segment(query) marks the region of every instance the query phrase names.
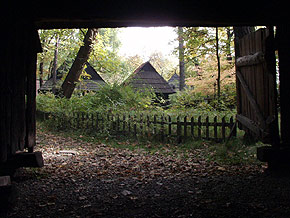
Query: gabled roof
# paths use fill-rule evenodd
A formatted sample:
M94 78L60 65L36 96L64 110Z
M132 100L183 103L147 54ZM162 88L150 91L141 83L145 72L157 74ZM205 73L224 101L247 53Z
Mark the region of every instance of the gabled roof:
M78 84L76 88L80 90L94 91L98 91L102 86L106 84L106 83L101 77L95 70L87 61L86 63L86 68L84 69L86 73L90 75L90 77L86 79L81 80L79 84ZM61 85L61 79L64 72L67 68L67 63L65 62L64 64L60 66L57 70L57 79L56 83L58 87L59 86ZM47 80L39 90L44 91L51 91L53 86L53 79L52 77L48 80Z
M124 83L126 85L130 85L137 90L143 91L144 89L148 89L153 88L153 89L155 93L166 94L172 94L176 92L170 87L170 86L167 82L156 70L149 62L145 62L134 71Z
M168 80L169 85L175 90L179 90L179 84L180 78L175 72L172 77Z

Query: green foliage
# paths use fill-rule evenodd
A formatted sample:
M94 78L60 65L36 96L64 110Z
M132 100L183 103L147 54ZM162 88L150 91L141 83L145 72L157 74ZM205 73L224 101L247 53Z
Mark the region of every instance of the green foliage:
M112 110L110 111L131 110L146 110L152 107L152 100L155 96L155 94L149 90L142 92L137 92L129 86L119 86L115 84L111 86L104 86L97 92L90 92L83 95L83 94L75 92L73 96L69 99L63 98L56 98L52 93L40 94L37 97L37 110L45 112L61 112L65 113L78 112L88 112L105 111Z

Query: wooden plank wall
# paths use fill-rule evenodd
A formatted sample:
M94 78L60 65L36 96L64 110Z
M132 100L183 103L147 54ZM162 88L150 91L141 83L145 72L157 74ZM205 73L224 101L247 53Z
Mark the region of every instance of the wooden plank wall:
M0 117L1 121L0 128L0 163L4 162L12 156L17 151L22 151L26 148L30 148L30 152L35 143L35 97L36 75L36 53L41 50L37 30L33 28L33 26L28 23L22 22L16 22L7 26L5 36L1 36L2 45L1 48L1 78L0 82L1 86L0 93Z
M241 82L241 79L237 78L238 95L238 114L242 115L255 122L255 124L265 131L266 137L271 139L271 141L276 140L278 132L278 123L273 121L277 121L276 94L275 57L273 43L273 32L268 29L260 29L257 31L247 35L240 40L239 44L240 56L245 56L263 53L263 60L253 64L237 67L237 77L242 77L250 92L247 93ZM249 94L252 95L257 107L255 107L249 98ZM271 124L275 123L275 125Z

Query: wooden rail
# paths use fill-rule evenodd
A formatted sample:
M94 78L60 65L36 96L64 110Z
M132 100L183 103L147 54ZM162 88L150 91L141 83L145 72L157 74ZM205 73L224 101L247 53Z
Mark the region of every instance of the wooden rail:
M224 141L231 133L231 136L236 136L237 131L233 116L228 119L224 117L219 121L217 115L211 119L208 116L204 118L200 116L194 117L182 116L184 117L177 116L177 117L162 115L146 115L142 114L134 115L127 114L97 113L92 114L88 113L59 114L55 113L51 113L41 116L47 119L56 120L55 124L62 128L87 129L99 133L103 133L113 135L117 135L132 136L136 138L141 137L157 139L161 141L175 140L180 143L190 139L202 139L220 141Z

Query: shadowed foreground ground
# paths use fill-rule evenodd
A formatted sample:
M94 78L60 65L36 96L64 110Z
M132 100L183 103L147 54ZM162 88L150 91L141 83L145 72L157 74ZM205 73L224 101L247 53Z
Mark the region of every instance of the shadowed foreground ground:
M186 154L186 157L178 153L176 154L168 151L151 153L141 149L132 151L127 149L114 148L101 143L97 144L84 142L60 136L55 136L47 132L39 132L38 137L38 149L43 152L46 166L41 169L21 169L16 175L14 184L18 191L18 196L15 205L8 213L8 217L256 217L290 217L290 177L274 177L263 173L264 166L250 165L237 166L221 165L204 160L199 149ZM75 152L64 151L69 149Z

